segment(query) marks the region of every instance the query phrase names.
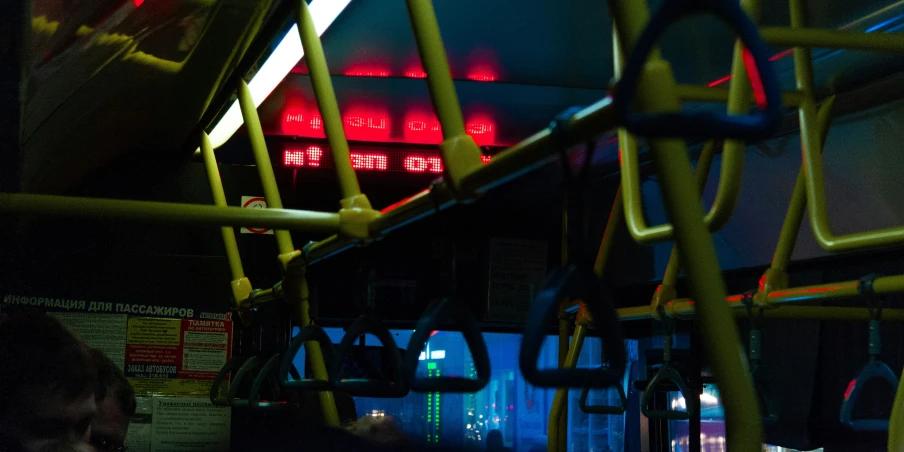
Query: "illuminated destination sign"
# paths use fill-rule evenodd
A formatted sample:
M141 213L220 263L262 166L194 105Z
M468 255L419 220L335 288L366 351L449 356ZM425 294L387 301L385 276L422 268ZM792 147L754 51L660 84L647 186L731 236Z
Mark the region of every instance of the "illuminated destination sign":
M353 168L360 171L411 173L418 174L441 174L443 170L442 160L438 152L426 150L407 150L366 146L352 146L350 150L350 158ZM294 168L334 168L332 157L328 146L317 144L287 144L283 152L283 163L285 167ZM492 159L489 155L482 155L482 159L485 164Z
M348 140L385 143L390 142L400 142L416 144L439 144L443 138L440 124L432 113L409 112L401 118L394 118L386 110L375 108L358 108L345 111L342 119L345 133ZM288 109L282 113L281 128L282 134L308 138L325 138L325 134L323 120L318 112L305 111L301 109ZM496 122L486 115L475 115L465 118L465 128L467 133L472 136L478 145L496 145Z

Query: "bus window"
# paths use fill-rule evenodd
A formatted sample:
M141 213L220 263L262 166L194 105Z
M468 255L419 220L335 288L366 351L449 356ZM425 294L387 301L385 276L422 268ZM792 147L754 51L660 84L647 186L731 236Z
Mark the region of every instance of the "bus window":
M410 392L406 397L397 399L354 397L358 416L392 416L406 433L416 440L469 450L484 450L489 431L497 430L501 432L505 446L517 451L546 450L548 421L555 390L535 387L525 382L518 367L518 353L521 337L520 333L483 333L491 359L492 375L488 386L475 394L443 394ZM568 443L571 450L623 450L624 416L587 415L579 409L578 400L581 390L569 391L568 428ZM440 331L431 336L424 351L418 351L421 365L418 371L419 377L442 376L472 377L474 370L467 344L460 333ZM590 368L600 365L602 344L599 338L587 337L577 366ZM551 335L545 342L539 361L542 367L554 367L557 362L557 338ZM412 334L412 330L391 330L397 346L405 348ZM344 333L341 328L323 328L334 344L340 342ZM626 341L630 356L636 360L636 341ZM302 369L304 361L303 350L295 359L296 368ZM365 337L367 346L379 344L375 338ZM604 392L592 392L592 403L600 403L594 398L603 396Z
M726 451L724 415L718 388L714 385L705 385L700 401L701 435L700 442L702 452L722 452ZM689 421L669 421L669 430L671 434L670 452L689 452ZM669 392L669 402L672 409L681 410L686 409L686 403L683 397L677 392ZM763 452L803 452L798 450L771 445L764 445ZM822 447L811 452L822 452Z

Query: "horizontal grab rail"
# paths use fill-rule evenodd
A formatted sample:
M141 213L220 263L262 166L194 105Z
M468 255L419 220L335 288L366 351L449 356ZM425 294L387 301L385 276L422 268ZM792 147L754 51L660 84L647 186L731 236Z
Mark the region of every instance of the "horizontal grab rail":
M829 320L857 320L870 321L870 316L867 307L796 306L788 306L788 304L816 300L825 300L867 296L859 290L860 280L838 282L775 290L766 295L766 303L774 309L762 309L762 315L766 318L803 318ZM904 293L904 275L877 277L872 284L872 294ZM674 300L664 305L664 313L673 317L693 316L695 312L695 303L693 299L684 298ZM623 321L654 318L656 313L648 305L616 309L619 319ZM740 315L747 315L744 294L727 296L726 303ZM883 309L882 321L904 321L904 309Z
M339 214L311 211L283 209L245 209L238 207L224 207L196 204L109 199L32 194L0 193L0 214L33 214L72 218L91 218L99 220L115 220L138 221L205 226L231 226L258 227L320 233L333 233L339 230Z

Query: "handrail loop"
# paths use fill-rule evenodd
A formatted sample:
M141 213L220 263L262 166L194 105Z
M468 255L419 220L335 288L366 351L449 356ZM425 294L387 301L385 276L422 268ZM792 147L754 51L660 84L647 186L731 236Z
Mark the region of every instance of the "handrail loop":
M333 363L334 347L331 341L325 332L319 327L313 324L308 324L300 329L297 335L292 339L287 350L283 355L281 364L279 370L279 383L282 387L296 389L318 391L326 391L332 389L330 381L313 378L309 379L304 378L292 379L290 372L294 368L293 363L296 355L306 341L312 341L319 342L325 363Z
M697 396L692 393L681 375L671 364L672 335L674 334L674 320L661 313L663 325L665 329L662 365L647 385L642 396L641 409L642 414L648 418L653 419L676 420L686 420L695 415L697 408ZM685 401L686 411L667 409L650 410L649 406L658 386L669 381L673 382L678 388L679 392Z
M774 402L773 398L768 397L768 387L762 375L762 369L760 365L760 361L762 357L762 341L761 332L758 328L756 322L756 315L753 310L756 304L755 300L756 294L756 290L750 290L744 294L742 301L747 311L749 324L748 343L748 358L751 375L753 379L762 418L764 423L773 424L778 421L778 409ZM764 308L760 306L757 313L762 317Z
M777 78L771 67L769 47L761 39L756 26L736 2L728 2L721 0L668 0L654 13L631 51L613 95L615 111L624 127L636 135L647 137L722 138L729 138L753 141L763 139L771 135L780 120L782 102ZM754 80L759 79L765 98L765 105L761 106L757 113L748 116L719 114L709 111L648 114L630 113L630 102L637 90L644 66L657 40L671 23L683 16L703 12L710 12L719 17L737 33L755 64L752 68L748 65L747 69Z
M849 384L845 392L840 411L840 423L856 431L889 431L889 419L867 418L853 419L854 409L867 382L874 379L880 379L889 383L894 391L898 389L899 381L897 376L886 363L880 361L878 357L881 353L881 337L879 324L881 317L881 301L870 300L869 305L871 319L869 323L869 361ZM871 274L861 279L857 290L867 294L872 292L872 283L879 275Z
M336 348L336 355L332 361L331 384L337 390L343 391L353 396L388 398L398 398L406 396L410 388L404 378L402 358L391 332L375 317L368 315L363 315L350 324L343 339ZM389 370L383 372L384 379L375 380L354 378L343 378L341 372L346 356L350 355L358 338L368 333L377 337L382 344L381 348L381 356L392 364Z
M567 225L564 231L567 235L567 259L569 263L553 273L530 307L525 324L519 356L519 366L525 379L536 386L564 388L605 388L615 384L621 380L626 366L626 359L622 332L611 298L605 286L595 272L593 256L584 245L586 232L583 219L585 202L584 188L595 145L592 141L587 144L584 163L577 177L572 173L566 147L559 146L568 195ZM557 313L561 302L567 299L582 300L599 328L605 332L605 357L610 361L607 371L602 372L597 369L575 369L565 368L540 370L537 366L549 319ZM549 128L554 140L561 143L567 141L574 107L556 116Z
M403 358L405 378L414 392L460 393L473 393L482 390L489 382L491 374L491 363L486 345L476 319L466 305L451 298L440 298L429 305L420 319L409 341ZM437 330L442 321L449 318L453 320L454 324L461 332L471 353L477 377L475 379L443 376L421 379L416 376L419 360L419 354L423 350L433 331Z

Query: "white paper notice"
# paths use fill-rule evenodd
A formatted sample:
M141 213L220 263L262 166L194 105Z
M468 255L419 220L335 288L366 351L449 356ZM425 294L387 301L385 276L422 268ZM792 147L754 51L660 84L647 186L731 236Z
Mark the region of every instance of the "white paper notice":
M547 247L545 242L518 239L494 238L490 241L490 259L488 285L488 321L517 322L523 321L534 297L541 287L546 277L547 263Z
M90 346L98 349L105 353L120 369L124 369L126 347L127 315L123 314L60 313L59 313L52 313L67 326L73 330Z
M209 399L193 398L153 398L152 446L151 452L220 452L229 450L231 409L213 406Z
M151 397L137 397L136 413L130 421L128 429L127 438L125 444L129 452L151 452L151 443L153 403Z

